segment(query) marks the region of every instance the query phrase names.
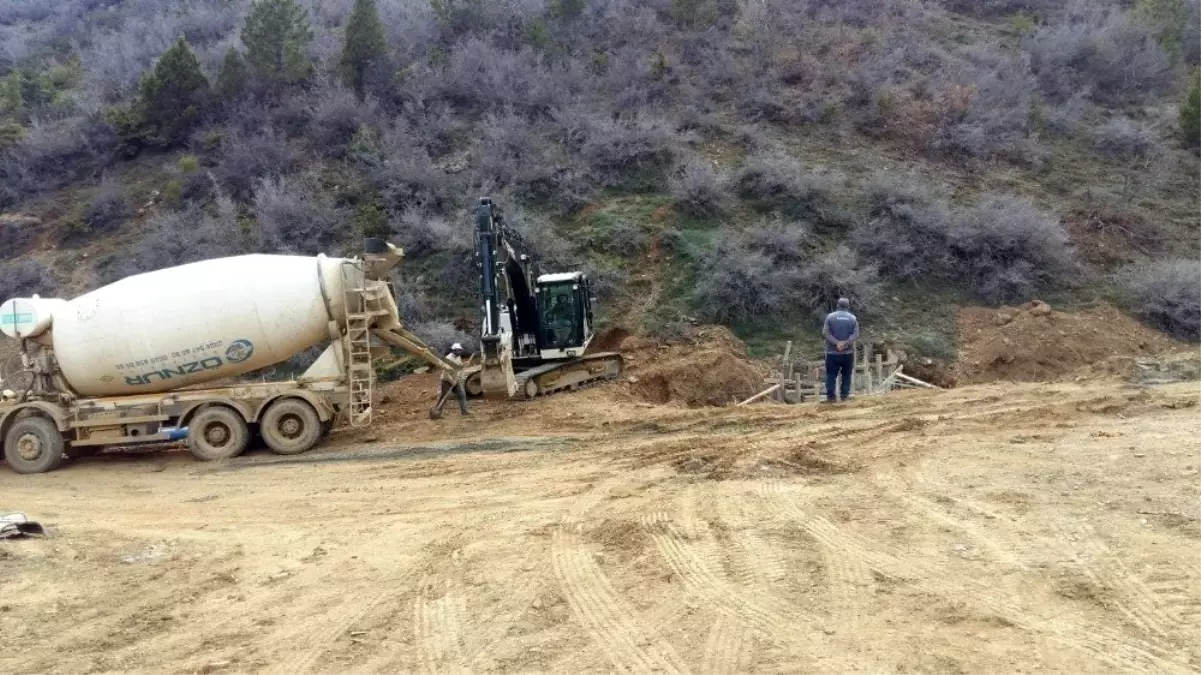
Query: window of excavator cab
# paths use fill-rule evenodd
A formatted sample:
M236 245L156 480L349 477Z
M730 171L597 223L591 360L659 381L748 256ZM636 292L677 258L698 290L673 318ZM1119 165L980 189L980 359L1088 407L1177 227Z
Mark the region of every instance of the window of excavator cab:
M552 348L561 348L578 344L578 320L577 294L574 281L544 285L539 295L540 311L542 316L545 346Z

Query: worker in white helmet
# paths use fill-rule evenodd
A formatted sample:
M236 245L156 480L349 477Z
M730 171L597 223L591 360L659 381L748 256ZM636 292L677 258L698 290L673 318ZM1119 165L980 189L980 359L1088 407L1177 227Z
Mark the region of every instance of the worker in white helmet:
M442 372L439 397L436 409L439 413L449 393L453 390L457 395L462 416L468 416L468 412L464 381L464 374L462 368L474 359L473 354L465 365L462 357L465 351L462 345L457 342L452 345L448 354L444 358L461 369L456 375L444 370Z

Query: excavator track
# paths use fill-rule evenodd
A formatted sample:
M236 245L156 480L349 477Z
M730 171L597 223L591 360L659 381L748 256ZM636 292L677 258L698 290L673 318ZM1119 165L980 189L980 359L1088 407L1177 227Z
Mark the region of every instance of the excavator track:
M514 400L528 399L589 387L621 377L624 369L624 358L617 352L601 352L570 361L548 364L515 374L518 386ZM473 398L483 397L483 393L480 381L480 366L469 367L466 382L467 395Z
M585 356L579 359L537 367L517 374L518 386L518 397L523 397L527 400L556 393L580 388L619 378L624 370L624 358L617 352L603 352Z

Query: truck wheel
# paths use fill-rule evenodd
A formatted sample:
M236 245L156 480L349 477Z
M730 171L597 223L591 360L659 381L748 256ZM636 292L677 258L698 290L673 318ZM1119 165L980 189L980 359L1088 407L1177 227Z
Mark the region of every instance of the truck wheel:
M240 414L226 407L208 407L199 412L189 421L188 446L193 455L204 461L209 461L233 458L241 454L249 446L250 434L247 424Z
M263 439L274 453L285 455L299 454L308 451L318 443L323 436L325 425L321 422L317 413L310 404L304 401L292 398L275 402L267 409L260 422L260 428Z
M478 372L471 375L466 379L465 386L465 390L468 396L473 397L477 397L482 396L483 392L481 375Z
M64 454L64 439L53 421L45 417L34 416L17 419L10 428L5 438L5 459L15 472L23 474L42 473L53 470L61 464Z

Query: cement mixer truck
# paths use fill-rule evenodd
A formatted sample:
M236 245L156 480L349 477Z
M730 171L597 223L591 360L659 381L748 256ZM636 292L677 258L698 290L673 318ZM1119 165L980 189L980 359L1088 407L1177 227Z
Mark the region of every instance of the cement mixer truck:
M372 416L373 359L397 346L437 368L457 373L459 367L438 355L403 327L388 278L404 252L381 239L368 239L363 258L250 255L213 259L132 276L70 300L34 297L9 299L0 306L0 333L20 342L20 352L3 371L0 406L0 441L7 464L20 474L52 471L68 456L107 447L172 441L185 434L190 451L201 460L227 459L243 453L256 434L273 452L286 455L307 452L329 433L335 421L344 416L352 427L370 424ZM244 382L235 378L289 359L328 340L328 346L302 376L286 382Z

